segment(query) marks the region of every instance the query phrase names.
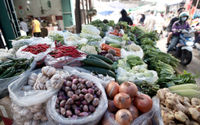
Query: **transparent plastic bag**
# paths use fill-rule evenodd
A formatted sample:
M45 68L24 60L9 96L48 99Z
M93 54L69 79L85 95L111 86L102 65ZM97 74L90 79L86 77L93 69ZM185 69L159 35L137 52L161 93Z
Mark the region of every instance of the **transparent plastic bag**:
M65 41L64 39L66 45L73 46L81 44L79 45L83 44L86 44L88 40L85 38L80 38L80 36L76 34L74 34L70 32L66 31L65 33L64 31L64 37Z
M22 77L26 74L30 73L35 67L36 66L36 62L34 60L31 64L29 69L28 69L23 73L17 76L12 77L3 79L0 79L0 95L4 95L2 94L7 93L8 86L14 81L20 78L21 77ZM3 96L0 97L1 99ZM6 96L5 94L4 96Z
M121 55L122 57L126 57L130 55L132 55L140 57L142 59L144 55L143 50L142 51L141 47L139 51L126 51L125 49L121 49Z
M95 112L90 115L86 117L76 118L78 119L65 118L56 112L55 106L57 97L56 95L54 96L48 101L46 110L47 114L46 112L49 121L49 125L84 125L96 125L101 119L103 115L106 111L108 106L108 102L104 87L101 84L98 78L91 75L91 74L80 72L76 70L70 71L67 70L67 73L68 71L70 75L77 75L79 77L90 80L91 81L102 91L102 95L100 99L100 102Z
M62 57L58 58L55 58L49 55L47 55L45 59L45 65L52 66L56 68L62 68L62 67L67 65L74 66L81 66L81 62L80 61L86 58L84 56L82 57L75 58L67 56Z
M157 97L153 97L153 105L152 109L148 112L141 115L132 122L131 125L164 125L161 115L160 108L159 99ZM102 123L102 125L119 125L115 120L113 114L107 111L104 116Z
M39 70L35 70L22 75L21 78L20 78L13 82L8 86L9 94L10 97L14 103L20 106L24 106L25 107L34 105L46 102L49 98L55 94L58 90L53 89L45 90L33 90L27 91L27 92L22 90L22 87L27 84L29 77L31 73L37 73L41 72L41 69L37 69Z
M144 81L150 84L154 84L158 79L158 76L156 71L144 69L145 70L141 72L141 68L139 72L138 71L134 69L130 71L128 71L120 67L117 70L117 78L119 82L129 81L137 83L145 82Z

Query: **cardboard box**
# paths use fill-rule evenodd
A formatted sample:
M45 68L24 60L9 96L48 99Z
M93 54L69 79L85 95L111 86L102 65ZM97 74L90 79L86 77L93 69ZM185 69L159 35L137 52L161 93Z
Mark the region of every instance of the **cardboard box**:
M12 119L11 104L11 98L10 100L9 96L7 96L1 99L0 100L0 116L6 118Z

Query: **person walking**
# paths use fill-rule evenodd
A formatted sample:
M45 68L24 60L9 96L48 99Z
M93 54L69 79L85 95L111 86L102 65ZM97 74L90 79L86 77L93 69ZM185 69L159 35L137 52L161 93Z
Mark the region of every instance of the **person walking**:
M31 17L32 21L32 36L36 37L40 37L41 33L41 25L39 21L34 17Z
M133 25L133 23L131 19L128 15L126 11L127 10L122 9L121 12L121 16L122 16L119 20L119 22L123 21L121 22L127 22L128 25Z
M24 22L23 18L19 18L21 30L22 29L25 33L26 31L26 35L28 35L28 33L29 29L28 31L28 26L26 22Z

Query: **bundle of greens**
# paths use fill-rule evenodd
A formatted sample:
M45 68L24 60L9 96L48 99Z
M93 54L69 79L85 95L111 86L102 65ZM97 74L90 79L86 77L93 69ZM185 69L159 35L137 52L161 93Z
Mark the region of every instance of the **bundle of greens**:
M61 35L56 33L54 34L49 35L49 36L52 40L62 44L63 46L64 44L64 37Z
M187 73L186 71L182 74L177 75L175 74L175 70L172 68L176 68L179 62L176 58L169 54L161 52L156 46L156 42L158 39L158 35L154 32L146 32L143 30L137 27L135 27L132 29L132 33L134 33L137 38L136 37L137 41L136 44L140 45L142 48L144 52L144 62L148 64L148 67L149 69L157 71L159 77L158 84L160 85L160 89L161 88L172 86L178 84L193 83L197 83L195 82L195 78L191 73Z
M89 24L96 26L100 31L100 36L103 37L105 36L105 32L109 31L108 30L108 26L100 20L96 20L94 21L93 21Z
M138 65L143 65L144 63L141 58L137 56L129 55L128 57L127 55L127 60L126 60L128 64L129 64L131 68Z

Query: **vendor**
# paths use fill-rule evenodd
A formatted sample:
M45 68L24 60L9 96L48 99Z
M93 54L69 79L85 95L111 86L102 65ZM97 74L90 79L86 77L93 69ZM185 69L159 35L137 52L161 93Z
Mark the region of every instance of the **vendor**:
M122 17L119 19L119 23L120 21L127 22L128 25L133 25L133 23L131 19L128 15L126 11L127 10L122 9L121 12Z

